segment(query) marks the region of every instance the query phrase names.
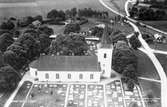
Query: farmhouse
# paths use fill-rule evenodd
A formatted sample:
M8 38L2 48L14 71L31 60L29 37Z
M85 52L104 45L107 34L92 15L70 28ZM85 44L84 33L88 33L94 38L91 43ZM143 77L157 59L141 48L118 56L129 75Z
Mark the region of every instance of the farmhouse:
M99 82L101 73L100 66L98 62L98 60L96 56L41 56L38 60L34 61L30 66L31 67L30 70L31 76L35 77L36 78L40 81L53 81L72 82Z

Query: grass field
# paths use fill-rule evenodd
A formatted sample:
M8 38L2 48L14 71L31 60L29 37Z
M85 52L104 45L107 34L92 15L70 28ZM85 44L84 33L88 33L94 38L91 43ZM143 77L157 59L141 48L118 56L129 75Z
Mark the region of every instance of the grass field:
M135 51L135 53L138 59L137 69L138 73L138 76L148 78L155 79L159 80L160 79L157 71L156 70L156 69L151 61L147 55L140 51Z

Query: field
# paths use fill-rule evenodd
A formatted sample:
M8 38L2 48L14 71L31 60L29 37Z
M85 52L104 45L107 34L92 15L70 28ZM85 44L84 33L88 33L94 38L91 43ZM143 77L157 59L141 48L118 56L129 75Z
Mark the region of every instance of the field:
M162 66L167 76L167 55L159 54L155 54Z
M143 107L143 106L141 102L141 96L140 98L138 91L139 91L135 86L134 92L130 94L126 94L130 92L123 90L121 83L119 80L117 80L105 85L103 84L90 83L86 84L82 83L76 83L72 84L60 83L51 84L47 83L40 83L36 84L24 83L22 89L24 86L25 90L19 91L15 97L15 98L11 104L10 107L60 107L85 107L87 104L87 107L104 107L106 104L106 107L111 107L109 106L116 107L125 107L126 104L127 106L133 102L136 102L138 105L138 107ZM24 94L21 96L19 95Z
M144 23L152 26L158 29L162 29L160 30L167 32L167 28L166 30L167 26L167 21L141 21Z
M160 89L161 85L160 87L161 84L156 82L152 82L144 80L140 80L139 78L140 86L141 88L143 93L142 93L144 100L145 98L145 102L147 105L147 107L161 107L160 99L161 97L161 87ZM147 103L148 99L147 98L149 97L146 96L148 93L153 95L153 99L156 103L151 104Z
M167 51L167 43L152 43L154 44L149 44L150 48L155 49L156 50Z
M44 16L52 9L56 9L60 10L60 9L64 10L74 8L72 7L81 8L89 8L89 7L94 9L104 11L109 11L104 7L102 6L98 0L65 0L32 0L30 2L26 2L29 0L24 1L26 0L12 0L13 3L5 3L3 2L8 2L9 0L8 1L4 0L1 0L0 9L0 18L3 19L4 17L8 17L12 16L17 17L21 17L25 16L32 15L32 16L40 14ZM112 14L110 11L110 15L114 15L116 14ZM17 2L14 2L15 1Z
M35 2L37 0L0 0L0 3L13 3L26 2Z
M137 70L139 75L137 76L148 78L155 79L159 80L159 76L157 71L156 70L156 69L151 61L147 55L140 51L135 51L135 53L138 59Z

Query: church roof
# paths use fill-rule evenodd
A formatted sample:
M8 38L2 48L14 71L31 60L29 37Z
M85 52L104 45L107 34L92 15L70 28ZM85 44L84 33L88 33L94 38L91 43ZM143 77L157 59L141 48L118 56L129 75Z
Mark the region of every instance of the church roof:
M42 56L37 60L35 61L30 64L30 67L35 68L39 71L91 71L98 72L100 71L100 67L98 63L97 56Z

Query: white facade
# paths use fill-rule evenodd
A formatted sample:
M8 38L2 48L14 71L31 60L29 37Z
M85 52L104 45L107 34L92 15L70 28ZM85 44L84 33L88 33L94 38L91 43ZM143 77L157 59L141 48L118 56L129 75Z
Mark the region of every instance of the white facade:
M97 53L98 57L98 61L100 64L101 69L102 73L103 76L106 77L110 77L111 75L111 73L112 69L111 71L112 61L112 48L102 48L98 49L98 55Z
M54 81L69 82L99 82L100 80L100 78L101 72L95 71L96 72L90 71L39 71L36 69L31 68L30 71L32 77L33 75L33 77L38 79L40 81Z

